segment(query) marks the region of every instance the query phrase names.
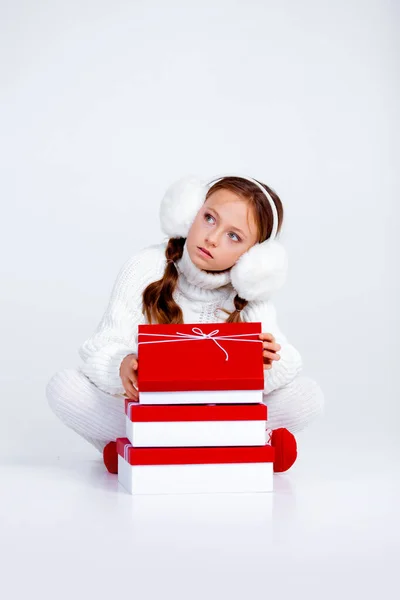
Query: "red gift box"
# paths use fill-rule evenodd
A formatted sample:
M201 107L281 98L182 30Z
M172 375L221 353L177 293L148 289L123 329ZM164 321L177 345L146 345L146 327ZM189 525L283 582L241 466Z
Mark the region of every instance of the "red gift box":
M261 331L261 323L210 323L198 324L138 325L138 357L139 361L138 382L140 402L157 403L156 393L204 392L235 391L236 397L225 395L223 400L217 400L225 403L246 402L262 402L262 395L250 395L245 400L245 394L236 394L241 391L262 391L264 387L264 369L262 351L262 341L258 338ZM208 400L195 395L186 398L182 403L213 402L208 395ZM179 395L163 399L159 403L180 403ZM151 402L143 397L151 392Z
M117 440L118 462L118 479L122 486L132 494L149 494L225 492L264 492L273 490L273 472L274 448L270 446L250 447L178 448L134 448L127 438L121 438Z

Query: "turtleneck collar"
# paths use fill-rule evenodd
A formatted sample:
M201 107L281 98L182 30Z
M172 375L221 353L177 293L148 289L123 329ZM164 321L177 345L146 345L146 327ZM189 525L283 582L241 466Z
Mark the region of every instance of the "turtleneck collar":
M217 290L224 288L224 293L231 289L230 271L214 273L208 272L198 268L192 261L190 257L185 242L182 258L177 263L177 268L180 275L178 286L186 293L191 291L191 295L195 292L195 288L200 288L197 292L196 296L200 295L209 298L221 294Z

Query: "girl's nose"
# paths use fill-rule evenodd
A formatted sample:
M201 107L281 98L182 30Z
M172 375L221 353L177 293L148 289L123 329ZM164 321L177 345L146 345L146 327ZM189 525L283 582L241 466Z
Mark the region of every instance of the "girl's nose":
M217 241L218 239L215 233L211 234L208 234L205 239L206 242L211 245L215 247L217 245Z

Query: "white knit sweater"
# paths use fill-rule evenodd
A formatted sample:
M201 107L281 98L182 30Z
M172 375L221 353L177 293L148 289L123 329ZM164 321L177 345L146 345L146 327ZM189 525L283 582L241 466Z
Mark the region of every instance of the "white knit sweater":
M129 259L122 268L115 282L108 306L94 334L78 349L83 362L81 370L99 389L114 395L122 395L124 391L119 373L120 364L126 355L137 352L137 340L138 324L147 322L142 312L142 293L148 284L161 278L166 265L165 250L164 244L148 247ZM230 272L214 274L208 273L196 267L191 260L185 246L182 258L177 264L179 273L178 284L174 294L174 299L182 309L185 323L211 323L225 321L227 315L220 308L224 308L230 312L234 310L233 300L236 294L230 282ZM275 309L271 301L249 302L242 312L242 320L248 322L261 322L263 332L272 333L281 347L280 355L282 359L273 362L272 369L264 371L265 377L264 393L267 394L290 383L301 371L302 364L299 352L289 344L277 324Z

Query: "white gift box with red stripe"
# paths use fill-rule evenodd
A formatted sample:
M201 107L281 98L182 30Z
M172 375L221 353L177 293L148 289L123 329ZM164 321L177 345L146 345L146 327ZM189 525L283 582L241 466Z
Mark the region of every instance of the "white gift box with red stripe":
M144 448L133 447L127 438L119 438L117 442L118 460L118 481L132 495L148 494L203 493L269 492L273 490L273 471L274 449L271 445L244 447Z
M199 405L177 405L161 406L143 405L127 400L125 404L126 420L126 436L134 447L164 447L263 446L268 442L268 435L266 431L267 415L267 408L265 404Z

